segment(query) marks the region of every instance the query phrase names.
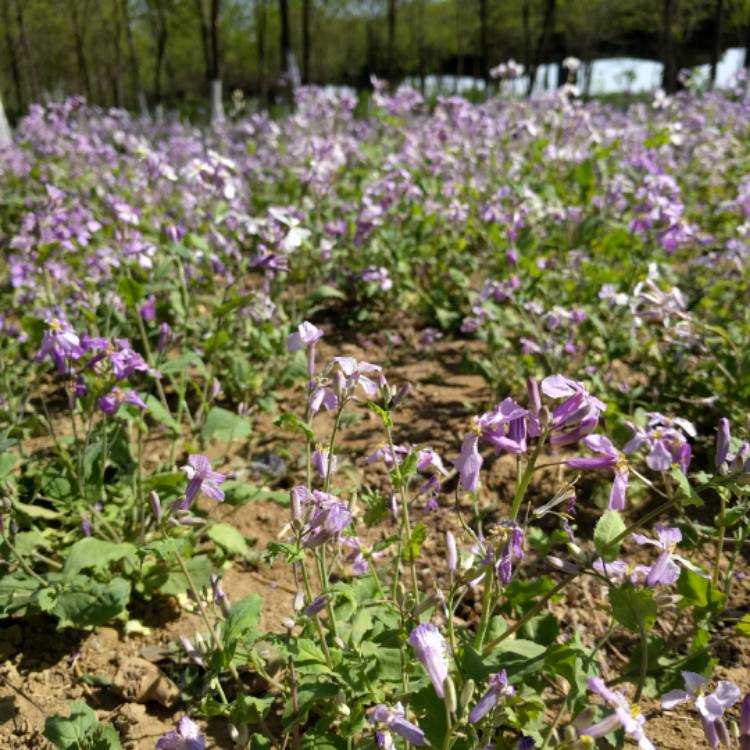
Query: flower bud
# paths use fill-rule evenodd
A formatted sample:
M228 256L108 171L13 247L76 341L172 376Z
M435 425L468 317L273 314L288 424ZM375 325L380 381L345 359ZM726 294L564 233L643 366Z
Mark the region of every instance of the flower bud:
M288 617L285 617L281 619L281 623L287 630L291 630L295 627L295 623L294 620Z
M541 412L542 404L538 381L533 378L528 378L527 383L527 389L529 405L529 409L533 415L537 415Z
M410 383L406 383L400 387L396 394L393 398L390 403L391 407L395 407L405 399L411 391L412 387Z
M454 572L457 570L458 562L458 555L455 537L451 531L447 531L446 534L447 560L447 564L449 572Z
M444 683L444 698L446 709L451 713L455 713L458 705L457 702L456 691L455 686L450 676L446 676Z
M459 704L462 711L464 711L472 701L476 686L474 680L470 679L467 679L463 686L460 697L460 701Z
M154 491L152 491L149 496L150 503L152 512L157 523L160 523L162 511L161 507L159 495Z
M577 733L575 727L572 725L566 725L564 731L564 738L566 742L570 743L574 743L577 738Z
M744 698L741 704L740 717L740 732L742 736L750 736L750 692Z
M336 395L340 402L345 394L346 386L346 378L342 370L337 368L333 373L331 377L331 387L335 395Z

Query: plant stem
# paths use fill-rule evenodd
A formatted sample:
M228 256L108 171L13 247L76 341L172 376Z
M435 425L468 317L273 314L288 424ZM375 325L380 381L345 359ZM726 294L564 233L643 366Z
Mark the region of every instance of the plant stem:
M486 567L483 596L482 611L479 625L475 639L474 647L476 651L481 652L483 644L489 625L490 617L493 607L494 578L495 570L493 562Z
M719 528L718 538L716 548L716 554L713 571L712 582L713 586L717 588L720 572L720 565L723 552L726 529L725 523L726 504L726 500L723 493L719 491L720 503L720 511L719 518L722 524Z
M505 631L499 636L484 646L481 654L486 655L492 651L495 647L515 633L537 614L546 604L550 599L564 589L567 585L578 577L578 574L567 577L559 582L549 591L534 605L511 627Z

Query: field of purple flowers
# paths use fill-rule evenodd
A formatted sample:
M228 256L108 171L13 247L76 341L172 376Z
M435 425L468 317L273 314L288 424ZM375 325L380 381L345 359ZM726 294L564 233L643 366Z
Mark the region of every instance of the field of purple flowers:
M2 253L0 368L0 742L3 747L78 750L330 749L435 747L445 750L579 750L590 748L750 747L750 587L748 583L750 456L750 102L743 91L662 96L624 111L579 100L568 87L534 100L494 99L480 105L449 97L429 106L412 89L377 90L365 114L354 99L303 87L291 115L238 114L209 129L170 119L155 123L74 100L31 108L0 158L0 246Z

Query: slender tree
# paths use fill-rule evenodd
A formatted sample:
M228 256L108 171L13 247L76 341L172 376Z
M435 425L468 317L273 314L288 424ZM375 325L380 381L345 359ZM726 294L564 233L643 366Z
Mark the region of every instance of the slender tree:
M282 70L285 80L285 88L287 99L291 104L293 89L294 65L293 54L291 46L290 21L288 0L279 0L280 30L280 42L281 64Z
M167 11L164 0L148 0L148 7L151 33L154 45L154 70L153 93L155 102L159 104L162 97L162 79L168 34Z
M531 95L534 87L538 69L544 62L548 53L555 26L556 8L556 0L545 0L542 28L538 42L532 66L529 70L529 74L527 90L527 95Z
M23 10L24 6L23 0L15 0L16 18L19 36L21 50L23 54L24 66L29 83L29 92L31 100L37 100L40 94L38 80L35 58L31 53L31 51L26 32L25 18Z
M312 4L312 0L302 0L302 82L306 85L311 82L310 65L311 39L310 29L311 23L311 16L313 11Z
M662 60L663 64L662 87L667 93L673 93L677 87L677 73L674 52L673 25L676 0L663 0L662 13Z
M721 44L723 31L724 11L724 0L715 0L714 13L714 38L711 52L709 85L713 88L716 84L717 71L719 60L721 56Z
M395 86L397 75L396 31L397 17L397 0L387 0L387 78L390 85Z
M484 80L486 89L489 87L490 78L489 73L490 64L489 57L489 24L488 19L489 13L488 0L479 0L479 24L480 36L479 55L481 71L479 76Z
M70 0L69 6L72 24L75 56L78 70L79 82L89 100L93 100L93 94L92 83L86 51L86 39L91 12L89 0Z
M130 15L130 0L121 0L121 4L123 23L125 30L129 61L131 80L131 84L139 109L141 116L145 117L148 113L146 98L141 81L138 57L136 53L133 33Z
M255 0L255 9L256 43L258 74L258 85L262 107L268 105L268 89L266 63L266 5L265 0Z
M111 73L112 95L115 106L119 107L123 106L122 60L121 38L122 36L122 18L119 0L111 0L111 11L113 22L113 32L112 39L114 52Z
M17 42L13 31L10 10L10 5L9 0L2 0L2 8L6 47L8 52L9 64L13 83L17 109L20 113L24 108L24 98L21 77L21 73Z

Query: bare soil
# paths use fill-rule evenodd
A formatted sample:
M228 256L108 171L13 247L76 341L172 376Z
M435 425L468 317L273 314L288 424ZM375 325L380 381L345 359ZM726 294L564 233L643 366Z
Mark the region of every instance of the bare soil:
M159 662L179 636L191 636L202 628L199 620L175 599L159 598L134 612L144 627L143 632L127 634L122 627L102 627L92 632L56 631L52 620L42 617L0 623L0 748L46 750L51 746L41 735L46 717L67 712L66 701L84 698L100 717L118 727L126 750L153 750L158 738L173 728L189 706L179 703L169 709L152 702L145 705L126 702L105 685L97 687L91 676L111 682L124 659L141 656ZM396 418L395 441L432 446L449 463L457 454L471 415L490 405L492 395L481 376L465 373L462 363L468 350L479 346L476 342L440 341L425 353L408 344L385 347L379 340L322 348L318 361L338 353L383 364L391 384L411 383L414 389ZM295 584L289 568L279 561L270 566L260 562L235 564L225 573L224 588L232 601L254 592L264 597L263 626L272 631L283 630L282 618L291 613ZM383 467L367 465L364 458L382 445L382 434L376 416L362 408L356 420L343 426L342 438L347 450L340 460L337 481L347 487L358 484L366 474L369 486L376 486L386 478ZM607 618L606 595L587 577L569 587L560 601L552 605L570 631L576 631L592 644L604 631ZM227 505L211 507L211 516L233 523L261 551L282 532L289 511L273 501L260 501L234 507ZM649 720L649 734L657 748L665 750L706 747L698 720L686 710L663 715L655 702L644 701ZM444 530L460 531L450 491L440 509L429 516L429 536L420 559L420 574L429 581L444 561ZM506 455L487 464L483 501L501 518L508 508L515 476L515 458ZM289 487L303 477L293 437L274 428L271 416L261 416L256 423L252 448L258 455L291 447L290 474L281 481ZM735 681L745 693L750 690L750 643L733 635L728 623L717 676ZM635 644L614 638L599 654L603 676L613 676ZM546 499L552 496L566 470L562 466L545 469L536 477L533 492ZM202 723L210 748L232 748L225 722ZM738 613L750 611L750 579L741 581L735 606ZM285 395L284 409L301 412L304 396L302 388ZM246 469L246 450L229 454L226 470ZM148 449L149 464L165 460L165 447L157 439ZM317 425L321 435L328 434L325 415ZM585 487L580 487L579 505L586 506ZM462 616L472 619L471 598ZM386 534L388 528L377 528L371 534ZM216 446L210 455L223 455ZM744 558L739 571L748 571Z

